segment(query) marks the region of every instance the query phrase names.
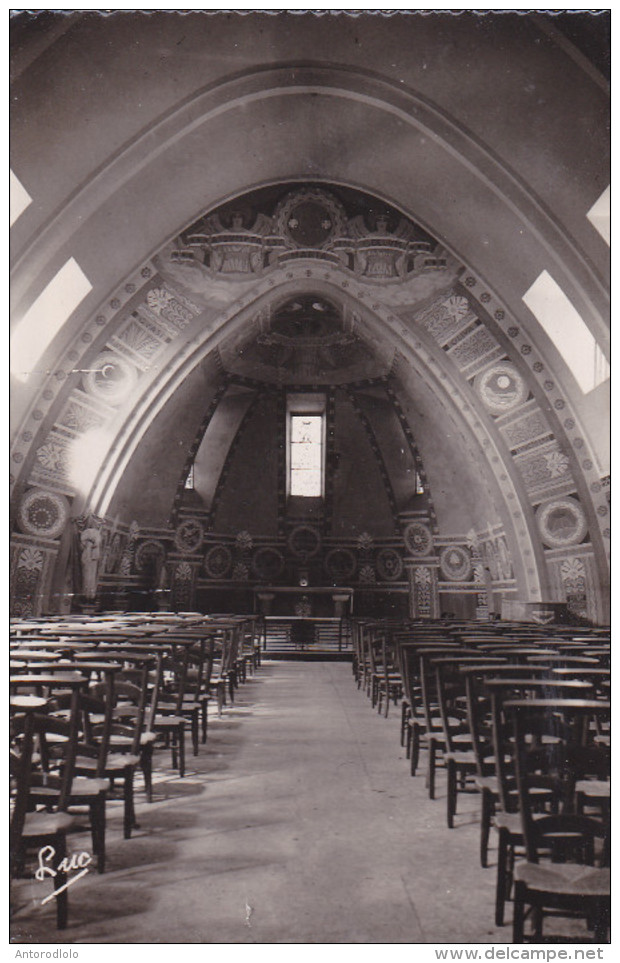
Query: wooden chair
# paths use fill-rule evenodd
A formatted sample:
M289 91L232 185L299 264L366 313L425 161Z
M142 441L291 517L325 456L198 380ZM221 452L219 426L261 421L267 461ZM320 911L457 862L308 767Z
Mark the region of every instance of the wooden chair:
M443 766L446 743L444 727L440 708L435 661L440 658L445 657L452 660L453 664L463 664L468 659L477 659L484 661L476 649L460 647L456 649L450 648L447 653L440 653L437 646L424 647L418 650L420 687L425 725L425 740L428 750L428 761L426 783L430 798L435 799L435 783L437 766L440 761Z
M412 777L416 774L419 761L420 748L428 749L427 724L420 680L420 653L424 648L438 654L448 654L460 648L458 643L446 643L414 642L407 641L400 644L403 678L409 711L404 721L406 727L405 736L406 755L410 762L410 770Z
M584 747L593 759L597 754L597 748L588 742L588 720L598 714L609 716L609 705L592 700L541 699L507 701L506 710L512 718L517 787L526 860L516 864L514 872L515 881L513 941L519 943L529 940L538 943L543 940L544 920L556 915L585 919L596 943L607 942L610 921L609 820L576 812L575 794L576 775L583 773ZM542 815L535 813L533 792L541 786L551 789L557 796L556 811ZM526 933L525 923L528 916L532 921L531 930Z
M373 680L375 696L375 703L380 714L385 703L384 716L388 716L390 699L396 705L402 696L403 686L401 674L396 663L393 644L389 638L388 631L384 630L378 639L371 643L375 668L373 675Z
M105 872L106 852L106 804L110 781L106 768L114 691L114 677L121 667L116 662L90 660L86 663L77 661L66 664L66 668L83 673L87 680L94 671L106 679L99 684L100 694L95 697L93 689L78 689L78 730L73 767L74 774L66 806L69 810L83 807L88 808L91 828L93 852L97 857L97 866L99 873ZM33 774L31 797L35 802L46 805L56 802L62 787L62 770L66 764L65 758L68 748L66 740L52 736L40 737L41 772ZM56 717L70 715L73 695L56 692L50 709ZM98 743L93 740L93 733L97 729L99 733Z
M45 714L47 699L29 696L16 696L11 698L11 713L10 730L11 736L10 769L14 792L10 826L10 872L14 877L23 865L27 851L47 846L53 847L57 866L62 866L67 853L66 836L76 821L66 811L73 778L73 765L77 740L77 689L75 693L69 720L48 718ZM30 793L33 771L33 751L35 737L44 737L46 733L53 733L67 740L67 749L57 804L52 811L34 811ZM66 928L68 919L67 873L61 868L54 877L53 884L56 895L56 921L58 930Z
M488 752L481 750L478 757L474 749L467 703L465 680L462 669L467 666L483 665L486 671L491 671L494 666L503 664L500 659L490 660L481 655L467 655L457 652L452 655L443 655L431 661L436 675L436 687L439 711L443 733L443 757L447 775L447 826L452 830L457 807L458 791L477 791L476 779L493 775L493 762L485 757L490 754L490 739Z

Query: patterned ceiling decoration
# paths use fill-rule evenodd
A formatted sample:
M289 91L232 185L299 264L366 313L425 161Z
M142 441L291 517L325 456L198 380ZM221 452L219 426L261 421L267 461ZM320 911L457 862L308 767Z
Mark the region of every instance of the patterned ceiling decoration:
M587 532L587 522L582 508L578 501L572 498L564 498L547 502L539 507L536 513L536 517L543 541L551 548L560 548L582 542Z
M352 191L307 188L253 194L241 222L232 220L232 204L216 212L219 223L195 225L153 260L138 269L83 328L77 340L68 347L30 407L11 450L11 486L34 487L71 500L77 493L71 470L73 446L90 432L119 426L124 400L141 391L146 412L156 370L170 379L199 343L258 299L289 283L316 295L315 303L334 305L341 313L340 330L333 320L333 344L303 346L331 349L321 363L330 384L338 339L354 335L364 355L366 333L347 325L346 311L353 302L383 325L389 343L404 345L432 380L440 378L495 476L513 523L513 550L523 559L524 597L539 597L540 549L531 543L534 528L525 524L543 501L569 499L583 516L593 544L585 543L604 575L604 552L609 550L609 508L592 455L570 404L535 347L527 340L508 312L470 271L457 281L459 269L424 231L395 211ZM519 505L516 483L527 490L530 505ZM552 551L549 528L542 526L543 542ZM270 332L258 323L253 337ZM276 327L275 340L291 336ZM103 465L110 472L117 454ZM236 256L226 245L244 248ZM260 265L254 254L260 240ZM337 301L336 290L341 292L343 311ZM126 411L127 425L135 408ZM323 293L328 285L335 297Z
M137 383L138 375L135 367L122 357L110 351L104 351L93 362L83 381L86 392L93 397L106 402L111 405L116 406L125 401Z
M348 211L336 193L319 187L303 187L285 194L271 210L268 202L260 202L260 191L254 196L261 210L247 202L243 205L229 205L201 219L183 233L170 256L177 263L198 265L213 277L235 279L261 274L271 267L284 265L300 257L313 258L345 267L356 275L381 283L400 280L414 274L446 268L446 257L435 249L432 239L413 223L389 207L377 210L368 207L363 213Z
M441 572L448 581L466 581L471 577L472 571L471 559L469 554L464 548L454 545L442 549L439 556Z
M204 536L203 526L200 520L196 518L189 518L180 522L177 527L174 540L177 549L184 554L189 554L197 552L202 545Z
M408 552L413 556L426 556L431 554L433 550L433 540L432 533L426 525L420 522L410 522L406 526L403 532L403 538Z
M232 554L227 546L221 544L212 546L207 552L204 559L204 569L207 576L211 578L218 579L224 578L229 574L232 564Z
M491 414L498 415L511 411L521 405L528 397L528 389L524 379L514 365L507 362L496 364L477 376L474 381L474 388Z
M376 566L380 579L388 581L396 581L401 577L403 570L403 561L401 556L394 549L388 548L380 550L377 555L376 562Z
M30 489L23 497L20 504L18 514L18 521L21 529L24 533L50 539L56 539L62 534L68 521L70 508L68 500L60 494L40 489Z

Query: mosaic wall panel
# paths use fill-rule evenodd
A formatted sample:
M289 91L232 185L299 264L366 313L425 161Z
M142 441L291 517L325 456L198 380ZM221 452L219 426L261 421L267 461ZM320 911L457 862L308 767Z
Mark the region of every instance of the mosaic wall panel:
M43 483L50 483L62 488L71 487L71 444L69 439L57 431L51 430L44 443L39 446L36 451L34 464L30 478L30 482Z
M515 450L538 439L549 437L553 434L542 411L530 405L529 411L507 423L502 420L499 424L500 430L505 439L508 446L511 450Z
M12 543L10 551L10 616L15 617L39 616L43 610L43 604L46 595L48 578L56 555L56 549L45 548L35 539L21 538L17 535Z
M410 565L408 569L409 587L410 617L415 619L422 618L439 618L439 600L437 582L437 569L428 565Z
M547 554L548 568L553 598L558 601L565 601L570 613L575 617L595 622L600 622L602 615L599 602L598 579L595 560L590 546L578 546L578 550Z
M461 370L468 368L477 362L481 362L490 355L501 350L496 340L486 327L480 325L459 342L448 350L448 354Z
M556 441L552 441L537 448L515 456L515 463L518 467L528 491L531 496L569 492L574 485L567 456L560 449Z
M186 561L182 560L172 564L171 580L172 600L173 608L177 610L192 610L194 602L194 589L197 570L197 566Z
M418 317L417 320L439 344L443 345L458 333L472 324L476 319L466 298L459 296L451 296L435 303Z
M67 430L75 436L101 428L109 416L109 411L101 410L93 406L92 400L83 391L74 391L56 423L57 427Z

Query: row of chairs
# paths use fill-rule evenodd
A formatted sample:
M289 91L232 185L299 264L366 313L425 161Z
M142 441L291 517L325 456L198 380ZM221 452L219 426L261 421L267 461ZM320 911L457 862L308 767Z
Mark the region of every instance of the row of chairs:
M194 756L208 739L208 704L215 702L220 715L239 687L261 664L258 628L254 617L190 615L178 618L169 614L165 617L125 617L19 622L12 626L11 651L11 874L22 874L28 852L51 846L61 870L54 875L57 927L66 928L68 909L65 863L67 833L75 826L74 812L85 809L89 816L93 851L99 873L106 871L106 801L116 782L123 784L123 836L129 840L136 825L134 786L136 770L141 769L147 803L153 800L153 762L155 750L161 746L170 749L172 766L181 778L185 776L185 735L189 726Z
M480 862L487 867L490 831L493 824L498 834L495 922L503 925L507 898L514 888L513 939L520 943L526 938L524 906L529 905L532 925L529 938L541 939L546 911L564 910L586 916L597 940L604 940L608 924L608 840L610 748L609 719L609 637L601 632L554 627L552 632L519 624L417 623L358 621L354 627L354 677L378 710L387 716L390 703L401 701L400 735L414 776L418 770L421 750L426 752L426 785L430 799L436 799L437 770L446 771L447 826L453 829L459 792L477 792L480 796ZM586 857L590 868L573 867L572 860ZM544 862L545 870L530 868ZM552 845L543 837L553 835Z

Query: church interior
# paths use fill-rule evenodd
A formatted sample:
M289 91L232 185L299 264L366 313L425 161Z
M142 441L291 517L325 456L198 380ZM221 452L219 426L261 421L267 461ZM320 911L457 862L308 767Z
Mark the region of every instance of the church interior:
M14 941L19 942L425 943L538 941L560 905L563 940L607 942L610 562L609 195L609 12L20 11L11 16L11 524L10 569ZM578 771L576 796L557 805L539 788L537 817L579 814L598 835L590 890L563 879L542 899L527 824L526 729L544 699L555 745L564 737L590 743L590 767ZM30 855L43 840L93 861L33 877ZM487 768L508 725L515 764L509 791ZM455 749L450 728L456 712L462 720ZM571 867L575 846L557 864Z

